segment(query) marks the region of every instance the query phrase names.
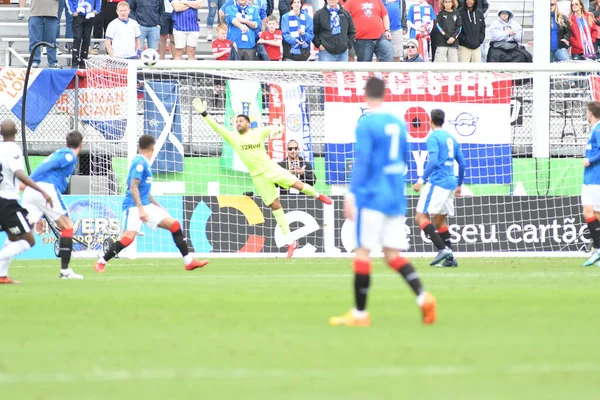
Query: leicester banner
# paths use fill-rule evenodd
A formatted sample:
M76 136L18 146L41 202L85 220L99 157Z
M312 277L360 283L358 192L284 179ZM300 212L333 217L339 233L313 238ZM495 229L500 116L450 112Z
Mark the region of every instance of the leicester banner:
M182 143L179 86L177 81L144 81L144 132L156 138L155 150L151 160L153 171L157 173L178 172L183 171L184 161L184 151Z
M454 136L461 145L467 164L465 184L509 184L512 180L512 167L510 111L512 80L508 74L476 73L440 73L422 72L414 73L398 72L381 74L386 83L385 104L386 109L406 122L409 135L410 156L407 180L414 183L422 173L427 158L426 137L431 129L429 115L432 109L438 108L445 111L446 117L444 128ZM359 119L368 112L364 97L364 84L370 73L327 73L325 78L329 83L325 90L325 136L326 180L328 184L343 184L348 182L353 158L356 125Z
M226 105L224 126L229 130L236 131L235 122L236 116L241 114L246 115L250 118L251 124L251 129L259 127L262 123L262 88L260 82L254 81L227 80L226 85ZM248 170L238 156L227 142L223 141L222 159L222 163L225 168L232 169L236 171L248 172Z
M298 143L301 150L301 155L307 161L313 162L313 147L312 143L310 122L306 94L306 89L304 86L291 83L286 83L282 84L271 84L269 91L269 112L270 124L281 124L284 128L283 135L278 138L270 138L268 149L270 157L277 161L281 161L287 157L287 144L290 140L294 140Z
M76 69L67 69L63 70L51 69L31 69L29 79L27 93L26 125L30 130L35 130L53 108L56 102L72 80L76 73ZM21 118L24 82L26 75L26 68L4 68L0 70L0 104L13 112L19 119Z

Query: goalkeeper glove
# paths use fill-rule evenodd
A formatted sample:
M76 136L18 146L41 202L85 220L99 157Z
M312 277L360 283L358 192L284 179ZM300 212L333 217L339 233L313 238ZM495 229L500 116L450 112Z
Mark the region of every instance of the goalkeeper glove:
M193 106L196 111L204 117L208 116L207 107L207 103L199 98L195 98L192 103Z

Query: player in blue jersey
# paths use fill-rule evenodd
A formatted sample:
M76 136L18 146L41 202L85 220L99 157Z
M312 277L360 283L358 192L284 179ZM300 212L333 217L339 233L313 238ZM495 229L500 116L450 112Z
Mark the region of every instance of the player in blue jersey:
M45 216L48 221L57 225L61 232L59 240L59 254L61 261L61 269L59 277L63 279L83 279L82 275L76 274L69 266L73 245L73 222L60 195L66 191L70 178L75 170L77 159L83 144L83 135L77 131L70 131L66 137L66 147L55 151L45 159L31 175L32 179L51 196L53 206L48 205L41 193L29 187L24 190L22 201L23 208L27 209L29 222L34 226Z
M447 223L447 215L454 216L454 196L460 196L466 165L463 154L458 143L455 138L442 128L445 120L445 114L443 110L435 109L431 113L431 123L432 129L426 141L429 159L422 176L413 187L416 192L421 192L416 211L416 222L436 247L439 252L430 265L449 267L456 267L458 264L452 253L450 238L450 234ZM454 161L458 162L459 170L458 180L454 172ZM433 219L433 225L429 218L430 214ZM420 190L424 182L425 184L422 191Z
M600 102L594 101L587 104L587 114L588 122L592 125L585 152L585 157L583 161L584 170L581 200L583 211L583 216L587 224L593 244L594 250L583 266L590 266L595 264L600 267Z
M142 135L138 142L138 155L132 160L127 181L127 191L122 206L124 214L124 231L121 239L113 243L101 259L95 263L94 268L97 272L104 272L106 263L134 241L141 229L142 223L154 230L158 227L164 229L169 230L172 234L173 239L183 258L185 269L189 271L203 267L208 264L208 260L194 260L188 249L179 221L175 220L153 197L151 193L151 186L153 178L150 161L154 152L156 139L150 135Z
M389 266L400 273L417 296L417 303L422 311L424 324L430 324L436 321L436 299L424 289L420 280L410 261L402 256L400 251L409 248L405 230L406 192L404 173L406 172L408 157L407 133L405 124L393 115L382 110L385 88L383 80L373 77L368 79L365 88L366 101L371 113L359 121L356 130L355 160L350 191L345 202L344 209L347 219L356 220L356 234L357 246L355 250L354 277L355 308L344 315L330 318L329 323L336 326L370 326L370 317L366 309L367 294L369 289L371 268L370 252L383 246L384 257Z

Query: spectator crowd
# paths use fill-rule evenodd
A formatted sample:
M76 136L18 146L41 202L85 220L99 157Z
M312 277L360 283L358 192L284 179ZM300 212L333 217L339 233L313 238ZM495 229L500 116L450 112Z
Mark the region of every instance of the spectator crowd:
M337 62L355 61L456 62L531 62L531 55L522 44L523 30L510 8L499 7L497 20L486 27L486 17L489 7L488 0L417 0L407 7L406 0L326 0L320 5L317 0L278 0L279 18L273 14L274 0L207 0L206 40L212 43L214 60L322 61ZM59 22L63 11L66 15L66 38L73 38L73 44L66 49L72 56L72 67L84 69L84 61L89 55L98 53L101 44L90 45L91 38L104 40L106 52L113 57L136 58L144 48L157 49L162 60L169 51L173 59L195 59L196 48L201 35L198 11L204 5L202 0L32 0L29 21L30 50L40 41L55 43L61 32ZM551 34L550 61L596 60L600 28L600 8L596 0L571 0L568 16L560 11L557 0L551 0L550 26ZM55 49L47 49L48 67L59 68ZM39 67L40 55L38 51L33 60L33 67ZM215 20L217 38L213 40Z

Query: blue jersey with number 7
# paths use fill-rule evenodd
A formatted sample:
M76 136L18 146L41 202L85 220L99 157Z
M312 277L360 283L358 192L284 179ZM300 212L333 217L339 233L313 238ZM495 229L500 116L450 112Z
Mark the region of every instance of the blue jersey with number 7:
M356 130L355 159L350 190L355 197L355 203L358 208L366 208L379 211L387 215L405 215L406 209L405 179L408 157L407 131L404 122L390 113L377 110L362 118L358 123Z
M426 143L429 159L422 177L426 182L428 179L431 185L438 186L445 189L454 190L458 186L462 185L462 175L459 174L458 183L454 171L454 162L457 161L459 165L459 170L464 171L465 163L463 154L458 143L455 138L446 131L442 129L436 129L429 134Z

